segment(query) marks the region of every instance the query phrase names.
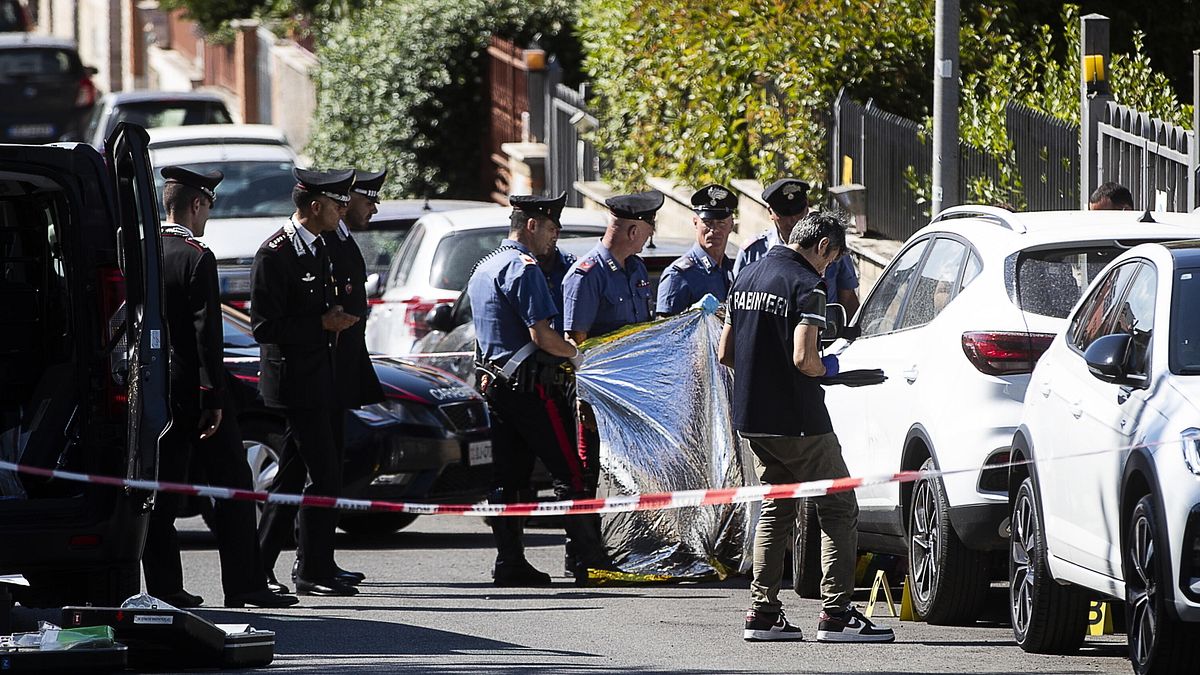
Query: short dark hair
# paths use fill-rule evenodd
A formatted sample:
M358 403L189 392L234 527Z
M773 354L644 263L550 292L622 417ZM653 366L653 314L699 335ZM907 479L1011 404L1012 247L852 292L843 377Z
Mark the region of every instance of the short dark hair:
M1126 207L1132 211L1135 207L1133 198L1129 189L1121 184L1114 182L1105 182L1098 187L1091 195L1089 199L1089 204L1097 204L1107 197L1113 206L1119 208Z
M187 210L194 199L201 198L208 201L209 197L196 188L177 182L167 182L163 188L163 205L167 213L181 213Z
M520 210L514 210L510 216L510 224L509 233L516 232L524 228L528 220L536 217L536 215L532 215Z
M846 248L846 235L847 225L843 220L832 214L824 212L816 212L809 214L793 227L788 240L789 245L798 245L803 249L807 249L817 245L822 238L829 238L832 247L836 250L845 252Z

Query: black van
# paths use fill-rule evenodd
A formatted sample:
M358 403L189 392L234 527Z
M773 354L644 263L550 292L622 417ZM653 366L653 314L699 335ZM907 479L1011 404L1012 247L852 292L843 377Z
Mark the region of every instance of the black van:
M0 145L0 459L29 466L152 481L156 475L158 441L168 423L168 351L163 317L159 223L145 130L122 123L108 139L104 156L86 144ZM140 590L139 564L153 492L0 471L0 574L22 574L31 585L7 587L23 605L47 607L86 603L114 606Z

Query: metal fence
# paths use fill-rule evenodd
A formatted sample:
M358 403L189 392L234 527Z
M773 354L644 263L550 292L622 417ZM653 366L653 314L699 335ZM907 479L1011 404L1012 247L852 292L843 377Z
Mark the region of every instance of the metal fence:
M548 151L546 180L547 194L552 195L566 192L568 206L582 206L583 196L575 187L576 181L594 181L599 179L599 168L597 154L594 146L586 137L587 132L596 128L598 122L586 106L586 84L577 90L561 84L561 71L552 67L546 80L547 88L545 123Z
M1190 211L1197 206L1196 182L1188 179L1197 175L1191 150L1195 139L1194 132L1149 116L1126 106L1109 102L1097 127L1099 146L1097 168L1099 182L1114 181L1129 187L1136 207L1172 211Z
M860 183L866 187L867 221L872 232L903 241L928 222L930 179L932 171L932 144L922 136L918 123L878 109L869 101L865 106L851 100L843 90L834 103L833 152L833 184ZM1006 132L1013 147L1016 176L1020 183L1020 196L1027 210L1075 209L1078 204L1079 177L1078 126L1012 103L1006 111ZM976 194L981 183L1002 184L1003 175L1001 159L971 145L959 143L959 188L962 195Z

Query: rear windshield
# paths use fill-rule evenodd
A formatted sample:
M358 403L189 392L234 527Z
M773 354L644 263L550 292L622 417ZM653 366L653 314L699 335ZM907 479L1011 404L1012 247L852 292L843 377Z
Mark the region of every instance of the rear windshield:
M296 210L291 198L291 191L295 184L292 172L293 164L289 162L270 161L225 161L190 164L184 166L201 174L214 170L222 171L224 178L216 189L217 197L215 205L210 214L210 218L288 217ZM164 181L159 173L155 172L156 187L161 196ZM160 202L160 218L165 218L165 210Z
M1109 245L1077 248L1027 251L1018 256L1016 275L1016 295L1020 308L1024 311L1057 318L1066 318L1092 280L1104 267L1127 249L1123 246Z
M147 128L172 127L203 124L230 124L232 120L224 105L213 101L150 101L144 102L122 104L114 110L107 123L106 136L122 121L127 121Z
M52 48L26 48L22 49L8 49L0 50L0 79L47 76L66 75L77 71L77 57L70 51Z
M463 290L476 263L486 254L496 248L507 235L507 228L490 228L449 234L440 241L434 255L429 284L437 288L458 291ZM587 232L563 230L560 234L560 239L597 236L597 232Z

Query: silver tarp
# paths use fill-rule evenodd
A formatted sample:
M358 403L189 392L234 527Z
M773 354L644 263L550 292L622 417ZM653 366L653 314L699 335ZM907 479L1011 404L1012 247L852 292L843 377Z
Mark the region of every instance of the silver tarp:
M583 360L577 375L578 395L593 406L601 439L601 496L630 495L697 489L736 487L756 483L748 453L731 425L731 373L716 360L721 324L715 316L694 308L671 319L636 325L584 344ZM718 578L750 568L752 506L740 504L604 515L603 530L611 553L621 570L657 580Z

